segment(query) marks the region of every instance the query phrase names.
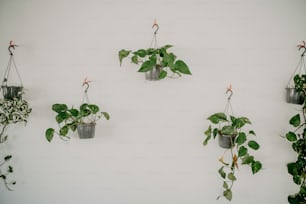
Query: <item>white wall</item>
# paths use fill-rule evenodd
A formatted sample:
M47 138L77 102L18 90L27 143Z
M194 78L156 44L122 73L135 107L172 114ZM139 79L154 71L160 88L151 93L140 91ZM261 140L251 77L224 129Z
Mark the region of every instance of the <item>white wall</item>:
M255 155L264 164L264 170L252 177L251 171L241 168L233 190L233 203L242 204L268 203L287 204L287 195L298 191L286 169L286 164L296 158L290 146L280 135L285 134L289 127L287 122L290 116L296 112L295 107L284 102L284 89L300 57L296 45L306 38L306 1L302 0L185 0L156 0L152 1L136 0L88 0L84 1L60 0L45 1L31 0L0 0L0 66L3 74L7 64L9 55L7 51L8 41L13 40L20 45L15 52L15 59L27 90L25 98L30 102L33 111L26 127L19 125L11 127L9 140L2 150L13 154L12 165L16 168L12 178L18 181L14 191L9 192L0 184L0 203L7 204L60 203L123 204L190 203L195 204L212 203L225 203L225 200L215 201L221 190L222 182L217 172L219 165L217 160L223 152L214 141L205 148L202 143L208 123L206 119L212 113L223 110L226 102L225 89L230 82L233 86L234 94L232 102L235 114L250 117L262 149ZM56 127L50 105L60 102L77 105L81 102L83 91L81 83L86 76L93 81L89 93L91 101L98 104L111 114L111 120L99 122L94 140L79 140L76 135L67 143L57 138L50 144L45 139L44 132L47 127ZM129 49L148 48L153 35L152 25L155 18L159 24L158 41L160 45L173 44L172 51L189 65L193 75L174 80L170 79L157 82L145 81L143 74L136 72L137 67L125 61L119 68L118 51L123 48Z

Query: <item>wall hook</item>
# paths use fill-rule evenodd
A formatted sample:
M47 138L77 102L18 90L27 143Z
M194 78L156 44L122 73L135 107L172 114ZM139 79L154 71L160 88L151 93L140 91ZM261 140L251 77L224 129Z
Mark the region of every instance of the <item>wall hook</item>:
M159 31L159 26L156 22L156 18L154 21L153 27L152 25L152 28L156 27L156 31L155 29L154 33L156 36L158 29Z
M227 87L226 94L230 92L230 94L228 98L228 100L230 100L233 94L232 85L231 84Z
M303 48L304 50L304 52L300 55L303 57L305 55L306 51L305 41L302 41L302 44L298 45L297 44L298 50L299 50Z
M8 49L8 50L10 53L10 55L13 55L13 51L12 53L11 49L16 49L14 48L19 46L15 44L14 43L11 39Z
M91 81L88 80L87 77L84 79L84 81L82 85L82 86L86 86L84 91L86 94L88 90L90 85L89 84Z

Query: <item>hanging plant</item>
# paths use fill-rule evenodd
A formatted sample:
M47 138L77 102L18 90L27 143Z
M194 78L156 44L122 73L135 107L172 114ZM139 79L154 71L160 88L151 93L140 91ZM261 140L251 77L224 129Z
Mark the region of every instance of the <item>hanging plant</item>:
M175 75L180 77L182 74L191 75L188 65L182 60L177 58L177 57L173 52L169 52L168 49L174 46L170 45L167 45L157 48L157 44L156 35L159 28L158 23L157 25L155 21L153 27L157 26L157 30L154 33L153 39L155 40L155 45L153 49L152 47L145 49L139 49L135 51L123 49L119 51L119 56L120 66L122 65L123 59L129 57L131 58L131 62L139 66L138 72L142 72L146 73L146 78L150 80L156 80L163 79L169 76L169 72Z
M303 96L303 103L299 112L290 118L289 123L295 130L287 132L286 137L288 141L292 144L293 151L297 153L297 158L295 162L291 162L287 164L287 168L288 172L292 177L294 183L300 187L297 193L288 196L288 202L291 204L299 204L305 203L306 193L306 136L305 138L306 130L306 103L305 99L306 89L306 75L295 75L294 79L295 85L295 90Z
M6 165L10 160L13 157L10 155L6 155L8 156L5 156L3 161L0 164L0 179L1 177L7 189L11 191L12 190L10 186L14 185L17 183L14 181L8 181L8 178L11 173L13 173L13 167L10 165ZM5 170L2 169L7 169Z
M221 177L223 181L222 185L223 189L223 194L217 197L218 200L222 196L231 201L233 196L232 189L234 183L237 179L236 170L238 170L240 166L249 166L254 175L262 169L262 163L256 159L252 154L252 151L256 151L261 147L255 140L256 133L252 130L246 130L244 129L246 125L251 125L251 121L246 117L236 117L232 115L228 115L228 108L231 107L230 102L232 91L231 87L226 91L231 93L227 103L225 112L219 112L211 115L207 118L211 123L208 127L208 129L203 133L207 136L202 144L206 146L211 139L215 139L218 135L220 146L227 149L224 153L219 160L221 166L218 170L218 172ZM230 154L226 157L226 153ZM229 157L229 161L225 160Z
M48 128L45 132L45 136L47 141L51 142L56 133L61 139L66 140L70 139L70 135L77 130L80 138L90 138L94 137L95 126L97 121L102 118L108 120L111 118L107 112L101 112L99 106L91 103L83 102L78 109L73 107L69 108L68 109L68 105L64 104L53 104L52 109L56 114L55 119L59 126L59 130L57 131L53 128ZM89 101L87 93L89 86L89 82L86 77L83 83L83 86L87 86L84 92L83 100Z
M27 101L18 99L19 98L15 98L11 100L6 100L0 99L0 122L1 126L0 139L0 143L3 143L7 138L6 132L5 131L8 126L8 125L18 123L23 121L26 125L29 116L32 110L29 105Z

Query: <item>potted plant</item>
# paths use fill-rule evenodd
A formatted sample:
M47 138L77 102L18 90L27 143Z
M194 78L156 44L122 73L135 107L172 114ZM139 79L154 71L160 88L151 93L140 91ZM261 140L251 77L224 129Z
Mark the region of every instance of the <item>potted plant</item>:
M131 62L140 66L137 72L145 72L147 79L156 80L163 79L167 76L169 71L176 75L180 76L183 74L191 75L189 68L186 63L182 60L178 59L174 53L168 51L168 49L172 47L172 45L165 45L164 47L158 48L139 49L135 51L127 50L123 49L119 51L119 55L120 67L122 64L123 59L129 56L131 57Z
M60 136L60 138L65 140L70 139L70 133L77 131L80 138L90 138L94 137L94 133L95 129L96 121L103 117L108 121L110 117L107 112L99 112L100 108L94 104L82 103L78 109L73 107L69 108L66 104L53 104L52 109L57 114L55 118L59 126L59 130L57 131L53 128L48 128L45 133L46 138L50 143L55 133Z
M298 80L299 79L295 77L297 76L301 76L304 71L305 73L306 68L305 65L304 56L306 52L305 40L303 43L297 46L298 48L298 50L303 49L304 49L303 53L301 55L300 59L296 68L290 79L286 88L286 99L287 103L297 104L300 105L304 103L305 93L301 91L297 91L296 87L295 89L296 84L296 80Z
M306 130L306 104L305 100L306 88L306 75L295 75L294 79L295 85L295 90L303 96L303 103L299 113L296 114L290 118L289 123L294 129L293 131L288 131L286 135L286 139L292 144L292 150L297 153L297 158L295 162L291 162L287 164L287 169L289 174L292 175L293 182L299 186L299 189L297 193L288 196L288 202L291 204L296 204L305 203L306 193L306 136L305 138Z
M262 163L254 158L252 151L257 150L261 147L255 140L256 133L252 130L245 130L245 125L251 125L251 121L246 117L236 117L228 113L229 111L229 107L231 107L230 100L233 93L231 86L226 91L232 94L228 97L228 101L226 105L225 112L219 112L215 113L208 117L210 123L207 129L204 133L206 137L203 143L205 147L211 139L215 139L218 135L219 146L223 148L227 149L224 153L219 160L221 164L221 166L218 171L223 181L223 194L217 197L218 200L222 196L231 201L232 199L232 188L234 183L237 179L236 175L236 171L239 167L239 162L240 165L249 166L251 169L254 175L262 169ZM227 156L226 153L230 153Z
M22 122L27 123L27 120L32 110L26 100L21 100L17 98L15 98L11 100L6 100L0 99L0 122L1 126L0 137L0 143L3 143L7 138L6 132L5 131L8 126L8 125L17 123Z
M12 189L10 187L11 185L15 185L17 183L14 181L8 181L8 178L9 174L13 173L13 167L10 165L6 165L12 157L11 155L6 155L8 156L5 156L3 161L0 164L0 179L1 177L4 182L4 186L5 185L7 189L11 191ZM7 170L3 171L2 167L5 167L6 169Z

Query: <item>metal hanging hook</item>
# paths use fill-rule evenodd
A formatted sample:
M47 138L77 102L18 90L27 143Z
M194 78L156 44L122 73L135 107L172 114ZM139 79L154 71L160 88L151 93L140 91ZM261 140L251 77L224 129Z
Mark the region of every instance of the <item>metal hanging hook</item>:
M230 100L233 94L232 85L231 84L227 87L226 94L230 92L230 94L228 98L228 100Z
M84 81L82 85L82 86L86 86L84 91L86 94L88 90L90 85L89 84L91 81L88 80L87 77L84 79Z
M302 41L302 44L298 45L297 44L298 50L299 50L303 48L304 50L302 54L301 53L302 58L305 54L306 52L306 45L305 41Z
M156 36L158 29L159 31L159 26L156 22L156 18L154 21L153 27L152 25L152 28L156 27L156 31L155 29L154 33Z
M9 51L11 56L13 55L13 51L12 53L11 49L16 49L14 48L19 46L15 44L14 43L11 39L8 49L8 51Z

